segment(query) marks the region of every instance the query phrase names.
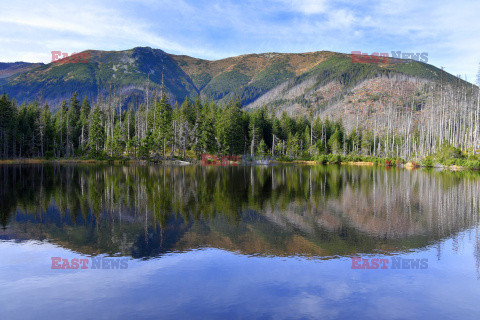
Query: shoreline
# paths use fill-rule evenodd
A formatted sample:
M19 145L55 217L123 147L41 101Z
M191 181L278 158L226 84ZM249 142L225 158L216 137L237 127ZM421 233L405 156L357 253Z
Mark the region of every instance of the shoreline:
M177 166L197 164L192 160L188 161L176 160L170 160L158 161L154 162L145 160L107 160L85 159L10 159L8 160L0 160L0 165L7 165L30 164L89 164L96 165L94 164L119 165L123 164L152 165L179 165Z
M186 161L180 160L167 160L154 162L146 160L107 160L85 159L10 159L6 160L0 160L0 165L40 164L87 164L94 165L98 164L115 165L173 165L177 166L194 165L200 164L201 162L197 160L190 160ZM324 164L311 160L293 160L291 161L277 161L273 164L288 165L288 164L299 165L307 165L311 166L322 165L337 165L360 166L374 166L402 168L407 170L428 169L432 167L424 166L414 163L409 162L401 165L390 165L380 164L368 161L343 161L339 163L334 163L328 162ZM437 169L452 171L480 171L456 165L443 165L433 167Z

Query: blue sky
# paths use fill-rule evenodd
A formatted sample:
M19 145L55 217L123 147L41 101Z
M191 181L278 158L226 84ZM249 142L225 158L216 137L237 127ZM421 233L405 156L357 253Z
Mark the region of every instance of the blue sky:
M342 0L338 1L322 0L226 0L222 1L196 0L164 0L114 1L106 0L57 1L0 0L2 11L0 18L0 61L51 62L51 51L78 52L88 49L115 50L129 49L138 46L148 46L162 49L170 53L185 54L201 58L214 59L249 53L274 52L304 52L326 50L349 53L353 51L371 52L428 52L428 62L439 67L443 66L449 73L467 75L469 81L473 81L478 70L480 59L480 0L437 1L389 0L364 1Z

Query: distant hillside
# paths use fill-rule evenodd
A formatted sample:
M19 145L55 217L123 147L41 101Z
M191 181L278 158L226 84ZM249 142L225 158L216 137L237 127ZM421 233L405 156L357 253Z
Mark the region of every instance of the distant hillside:
M121 51L96 51L92 50L82 53L87 59L87 63L73 63L66 59L53 63L40 66L26 72L9 77L7 82L0 86L0 90L7 93L19 102L38 100L49 103L54 106L59 104L62 99L67 99L76 91L80 97L87 96L90 100L95 101L100 97L105 97L111 94L122 95L127 102L138 97L143 98L145 89L148 81L151 90L159 89L162 82L162 72L164 76L164 83L172 100L183 99L187 96L197 94L196 89L191 80L172 58L163 51L149 48L136 48L131 50Z
M19 73L25 72L30 70L36 67L43 65L43 63L38 63L18 62L4 63L0 62L0 84L7 82L6 78L11 77Z
M48 102L54 108L59 105L62 99L68 99L76 90L80 97L86 96L91 100L103 99L112 94L122 96L125 105L130 104L135 107L143 101L148 82L149 94L161 89L162 80L171 102L182 102L187 96L192 98L198 95L223 103L236 96L240 97L243 104L250 108L266 106L279 112L285 110L290 113L323 112L333 105L348 103L348 95L365 81L401 77L408 82L428 81L432 82L457 83L457 78L431 65L410 60L403 60L379 64L352 63L351 55L325 51L295 54L279 53L250 54L213 61L198 59L182 55L170 55L159 49L139 47L130 50L120 51L87 51L82 54L88 58L86 63L72 63L67 60L45 65L20 63L16 66L0 64L0 78L4 78L0 85L0 92L6 92L20 103L37 99L43 102Z
M261 95L273 88L304 73L335 54L331 52L314 52L312 53L292 54L270 53L245 55L214 61L202 60L193 58L186 56L172 56L178 63L181 68L189 75L196 86L203 96L216 100L223 100L231 98L237 95L241 97L243 103L246 104L252 102Z

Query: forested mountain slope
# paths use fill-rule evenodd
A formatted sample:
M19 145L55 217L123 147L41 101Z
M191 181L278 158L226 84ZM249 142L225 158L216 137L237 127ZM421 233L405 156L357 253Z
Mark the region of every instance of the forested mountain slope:
M144 101L147 93L150 97L155 90L160 91L163 84L171 103L182 102L187 97L193 98L198 95L204 98L216 101L221 105L238 95L243 104L251 108L266 106L279 112L285 110L291 114L296 113L323 112L328 106L340 104L351 100L348 96L361 84L372 79L382 80L369 83L383 85L383 79L402 77L408 82L416 83L424 81L440 82L454 84L460 82L465 86L467 83L431 65L410 60L389 60L385 63L352 63L352 55L323 51L297 54L278 53L251 54L211 61L193 58L188 56L168 54L158 49L138 47L130 50L120 51L86 51L81 54L87 60L74 63L67 59L57 62L44 65L30 65L17 73L9 73L3 72L6 76L0 84L0 92L5 92L19 103L36 100L49 103L54 110L60 106L62 99L68 99L76 91L79 97L87 96L91 101L104 100L113 95L120 97L124 107L129 106L136 108ZM383 97L385 102L390 97Z

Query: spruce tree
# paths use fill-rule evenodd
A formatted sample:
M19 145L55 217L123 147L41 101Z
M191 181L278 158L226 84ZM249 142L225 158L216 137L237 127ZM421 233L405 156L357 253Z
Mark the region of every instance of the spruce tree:
M81 151L84 152L87 147L88 143L88 134L89 122L89 118L91 111L91 109L89 101L87 97L85 97L82 102L81 108L80 110L79 125L80 137L79 146Z
M17 123L16 116L15 107L13 103L5 93L0 98L0 154L3 159L8 158L14 156L14 152L13 148L15 135L16 121Z
M103 115L98 105L94 109L91 115L90 127L89 128L89 144L92 154L98 156L104 147L105 137L103 121Z
M173 136L173 128L172 124L173 112L172 108L168 101L165 91L161 97L155 109L155 119L158 124L155 129L155 132L153 132L156 143L162 152L164 160L166 156L166 151L167 147Z
M201 111L201 118L199 130L199 146L200 152L205 153L212 153L216 152L217 148L217 144L215 136L215 123L216 107L213 102L205 106Z
M217 119L217 136L219 141L220 149L219 151L223 154L228 155L236 155L241 154L244 150L244 141L245 141L241 106L237 97L236 101L232 100L225 108L219 109Z
M53 150L51 150L52 144L53 146L54 128L52 122L52 118L49 106L45 104L42 110L38 123L39 132L40 136L40 157L53 157Z

